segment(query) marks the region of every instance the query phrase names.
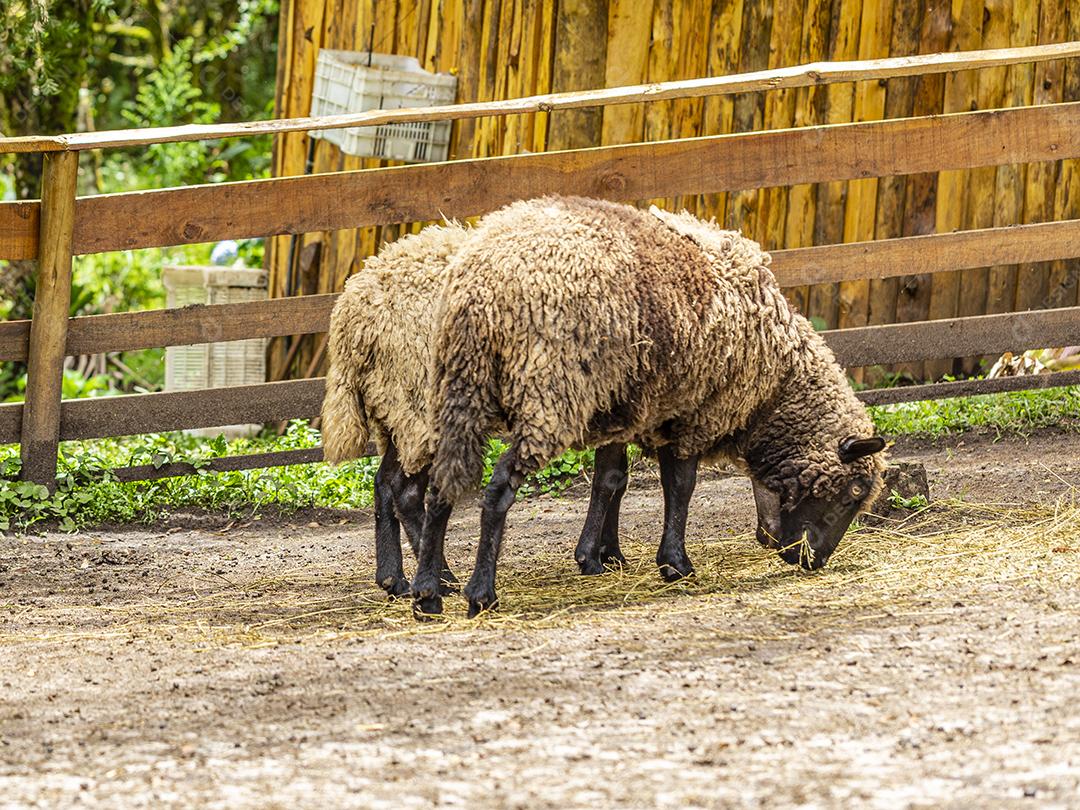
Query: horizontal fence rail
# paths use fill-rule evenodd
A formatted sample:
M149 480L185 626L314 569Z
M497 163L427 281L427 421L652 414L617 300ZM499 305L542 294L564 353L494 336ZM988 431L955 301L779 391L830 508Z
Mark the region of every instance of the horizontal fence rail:
M954 356L989 354L1046 347L1071 345L1080 339L1080 307L1064 308L863 327L827 331L823 333L841 364L847 368Z
M978 379L936 383L903 387L865 390L857 393L858 398L868 405L885 405L979 395L1080 385L1080 370L1012 376L989 379Z
M218 342L308 334L326 331L336 294L323 294L238 303L201 305L137 312L73 317L69 320L66 354L72 356ZM30 320L0 322L0 361L22 361L26 359L30 325Z
M505 100L387 111L371 111L343 115L235 123L165 127L12 138L0 138L0 153L67 151L136 146L163 143L401 123L452 120L711 96L913 76L1047 61L1080 56L1080 41L1022 47L930 54L852 61L820 62L733 75L592 90L548 94Z
M1080 156L1080 101L1051 105L707 137L534 154L83 197L77 201L73 252L80 254L431 220L479 215L519 199L561 193L623 201L1051 160ZM37 256L37 233L23 203L0 203L0 258L23 259Z
M917 273L930 273L1013 264L1059 260L1080 257L1080 219L1020 225L771 251L773 272L782 286L787 287L867 279L880 279Z
M61 440L83 439L315 417L320 411L323 394L322 377L215 389L68 400L61 404ZM822 333L842 366L851 367L936 358L948 353L967 354L991 353L1068 344L1080 339L1080 307L1067 308L826 331ZM18 442L23 406L17 403L0 405L0 443ZM894 401L910 401L921 397L922 391L933 386L897 387Z
M118 480L123 482L151 480L192 474L230 472L268 467L315 463L323 461L323 448L310 448L215 458L204 463L196 464L189 462L170 462L159 465L148 464L114 468L111 472ZM369 446L365 455L375 455L375 447Z

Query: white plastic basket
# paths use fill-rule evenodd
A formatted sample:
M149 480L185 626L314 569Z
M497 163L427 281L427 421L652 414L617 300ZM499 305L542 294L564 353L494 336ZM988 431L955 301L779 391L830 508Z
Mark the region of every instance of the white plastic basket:
M384 110L452 104L455 99L457 80L453 75L424 71L416 58L396 55L370 54L364 52L323 49L318 52L311 110L311 116L334 115L380 109ZM339 146L345 154L410 162L441 161L448 157L451 121L409 123L310 132L312 137L325 139Z
M265 358L266 340L261 338L222 342L210 342L187 346L166 347L166 391L181 391L261 383L265 381ZM164 268L162 276L166 294L166 307L175 308L198 304L237 303L267 299L267 272L259 269L239 269L223 267L176 266ZM260 429L262 425L232 425L228 426L189 430L192 435L213 437L222 433L231 438L252 435ZM211 331L204 336L208 342L220 337Z

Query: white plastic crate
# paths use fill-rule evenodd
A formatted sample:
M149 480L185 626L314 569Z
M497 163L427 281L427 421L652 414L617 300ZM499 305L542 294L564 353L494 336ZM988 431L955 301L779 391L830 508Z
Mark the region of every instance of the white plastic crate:
M323 49L318 52L311 110L311 116L334 115L380 109L384 110L452 104L455 99L457 80L453 75L424 71L415 57L370 53L371 67L368 66L369 54L364 52ZM337 145L346 154L411 162L439 161L447 159L452 121L408 123L310 132L312 137L325 139Z
M266 340L260 338L214 343L166 347L166 391L181 391L261 383L265 381L265 360ZM166 307L175 308L198 304L237 303L267 299L267 272L260 269L241 269L222 267L176 266L164 268L162 276L166 292ZM230 438L255 434L262 425L233 425L187 431L193 435L213 437L223 433ZM205 336L209 342L216 338L212 331Z

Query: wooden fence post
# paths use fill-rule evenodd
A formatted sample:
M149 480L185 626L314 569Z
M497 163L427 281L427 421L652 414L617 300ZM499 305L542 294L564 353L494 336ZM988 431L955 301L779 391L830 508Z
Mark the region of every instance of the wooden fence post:
M54 488L55 482L63 372L71 292L72 246L78 164L78 152L58 152L44 155L37 278L29 340L27 382L21 432L22 479Z

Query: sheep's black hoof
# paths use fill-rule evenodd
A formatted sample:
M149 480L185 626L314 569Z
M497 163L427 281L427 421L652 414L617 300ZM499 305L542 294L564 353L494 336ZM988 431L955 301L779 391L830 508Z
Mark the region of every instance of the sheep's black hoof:
M694 573L693 566L685 553L665 555L658 554L657 562L661 576L666 582L675 582L688 577Z
M443 609L442 597L436 593L435 594L421 595L414 598L413 603L413 612L414 618L418 621L427 621L441 614Z
M581 574L587 576L599 575L605 572L604 564L598 559L586 556L578 559L577 561L579 568Z
M473 618L486 611L498 609L498 600L495 592L493 588L472 588L467 586L465 590L465 594L468 599L468 617Z
M619 547L615 546L612 550L605 546L601 549L600 560L602 566L613 569L617 569L625 566L627 562Z
M409 581L403 576L395 576L391 575L381 579L377 582L386 592L390 599L402 598L411 594L411 587Z
M440 579L439 594L443 596L447 596L459 593L460 589L459 581L452 571L448 567L443 569L440 575Z

